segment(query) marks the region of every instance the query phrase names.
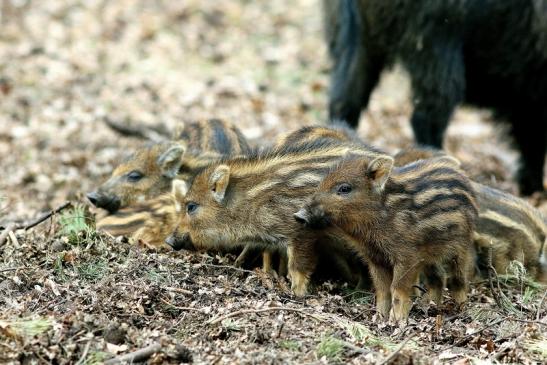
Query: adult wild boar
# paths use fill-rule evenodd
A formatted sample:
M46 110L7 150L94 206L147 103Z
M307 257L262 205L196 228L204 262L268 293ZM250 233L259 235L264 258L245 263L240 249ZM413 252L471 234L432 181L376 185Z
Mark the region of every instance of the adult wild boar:
M382 70L398 62L410 73L414 107L411 122L417 143L441 148L445 130L456 106L464 102L494 110L496 119L509 122L516 146L522 154L518 177L521 192L526 195L543 190L543 169L545 157L547 124L547 0L323 0L326 33L330 54L334 62L332 70L329 107L331 120L341 119L356 127L361 110L367 106L370 95L377 83Z

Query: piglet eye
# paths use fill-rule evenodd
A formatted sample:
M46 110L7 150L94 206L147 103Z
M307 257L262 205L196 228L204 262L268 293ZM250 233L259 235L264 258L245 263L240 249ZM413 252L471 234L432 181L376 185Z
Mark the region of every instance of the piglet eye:
M346 183L345 183L340 185L339 185L336 192L339 195L344 195L349 194L352 190L352 186Z
M139 171L138 171L134 170L136 171L131 171L127 176L127 180L130 182L137 182L143 178L143 174Z
M197 210L198 206L198 204L194 202L189 202L188 204L187 202L186 210L188 214L192 214L193 213Z

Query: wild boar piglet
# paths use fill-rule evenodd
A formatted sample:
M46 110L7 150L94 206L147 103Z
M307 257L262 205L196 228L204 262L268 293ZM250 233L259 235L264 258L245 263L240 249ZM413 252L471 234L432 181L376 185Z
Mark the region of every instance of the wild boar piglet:
M302 144L296 147L288 146L261 152L245 158L226 159L210 165L196 176L188 191L179 191L176 199L181 216L177 229L167 241L174 248L204 249L236 247L250 242L254 245L267 251L286 250L288 257L288 270L293 291L297 295L306 295L309 280L316 267L318 257L316 245L321 239L314 231L304 229L293 219L292 214L307 201L328 171L350 152L367 156L385 155L383 152L351 145L344 145L330 141L316 141Z
M91 192L87 196L91 203L96 206L107 210L111 213L130 205L154 198L170 190L172 181L176 178L189 183L198 171L213 161L229 155L244 155L250 152L250 148L242 133L236 126L229 122L217 119L207 119L184 124L174 137L173 141L145 146L137 150L115 168L110 178L95 191Z
M547 237L547 222L541 211L531 205L525 200L503 191L472 181L471 185L475 193L479 214L474 233L474 242L477 253L476 261L482 277L487 277L490 262L498 273L506 273L512 261L521 262L529 276L542 283L547 283L547 266L545 248L545 241ZM396 166L402 166L418 160L436 157L445 157L447 162L452 159L456 166L461 165L455 158L433 148L415 147L399 151L394 157Z
M296 220L308 227L332 236L344 236L368 264L375 288L377 310L383 316L400 323L406 322L412 304L410 295L420 273L424 274L431 299L440 303L445 280L444 267L450 270L451 279L448 283L452 296L459 305L466 301L468 280L473 268L472 236L477 212L474 194L469 181L453 161L442 158L423 160L398 168L393 168L393 158L384 155L374 159L352 156L342 162L326 176L307 204L294 215Z

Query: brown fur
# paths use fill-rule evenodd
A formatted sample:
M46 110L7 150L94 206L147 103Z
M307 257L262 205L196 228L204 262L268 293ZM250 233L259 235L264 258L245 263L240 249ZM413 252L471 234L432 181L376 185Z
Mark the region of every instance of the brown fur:
M327 126L309 126L303 127L291 132L289 132L278 137L275 143L275 147L280 148L290 146L295 147L308 144L313 142L324 141L328 141L334 143L349 143L361 145L371 148L370 146L366 146L356 135L356 132L350 128L345 123L339 122L326 127Z
M350 128L344 122L337 122L328 126L307 126L284 134L279 137L274 144L274 148L282 149L287 148L300 148L304 146L309 146L315 143L323 143L357 145L361 148L369 149L373 150L373 148L365 144L356 136L355 131ZM319 253L320 259L323 263L319 268L319 270L330 267L332 272L336 271L336 276L347 282L354 284L359 288L363 288L369 281L366 269L350 250L346 249L339 249L341 245L331 245L332 249L331 252L323 252ZM288 259L284 248L276 250L270 248L263 251L263 271L272 273L274 270L269 264L272 260L272 256L277 256L283 261ZM245 249L236 261L241 261L245 259ZM286 265L280 265L281 269L285 269Z
M94 192L88 194L90 201L97 206L106 209L112 213L121 208L156 197L170 190L172 180L176 178L189 182L198 171L213 161L228 155L234 155L249 154L250 148L242 134L233 124L221 120L211 119L187 124L177 134L178 140L173 142L157 144L139 149L130 157L116 168L109 179Z
M547 267L545 261L545 242L547 235L547 225L541 212L523 200L510 194L478 183L472 182L471 184L475 192L477 205L479 209L479 216L474 234L474 241L477 254L477 263L482 276L486 276L491 247L492 251L492 265L498 273L506 273L511 261L518 261L522 263L531 277L542 283L547 283ZM403 150L395 155L395 166L401 166L418 160L439 156L447 156L442 151L429 148L412 148Z
M164 242L168 235L176 228L177 222L177 215L173 198L172 193L166 193L156 198L121 209L115 213L107 216L99 220L96 225L97 229L107 232L114 236L126 236L131 238L136 241L141 241L150 246L157 247L166 246Z
M477 183L471 184L476 192L479 209L479 217L474 235L476 248L478 256L477 260L482 273L486 276L490 253L492 249L492 265L500 275L507 273L511 262L518 261L522 263L531 277L542 283L547 283L547 267L545 261L545 242L547 235L547 226L544 218L540 212L525 201L512 195Z
M331 236L344 236L362 256L367 263L375 286L378 310L384 317L390 312L390 319L400 323L406 321L411 305L410 294L419 274L424 272L432 299L439 303L444 283L443 264L449 264L451 272L450 290L457 303L466 301L468 278L472 269L472 234L477 213L472 189L468 180L453 163L442 158L420 161L392 171L393 161L392 157L366 158L348 158L324 179L308 204L294 216L309 227L326 230L324 234Z
M215 246L234 246L252 242L268 250L288 247L288 268L295 294L302 295L306 293L308 283L317 263L317 258L314 247L319 238L312 232L303 230L291 216L295 209L303 204L313 192L330 168L351 151L368 156L386 155L378 151L365 149L359 146L343 145L320 141L300 145L296 147L279 147L271 151L247 158L229 159L213 164L196 176L188 192L183 191L178 194L177 201L186 212L182 215L179 227L170 239L175 248L194 247L200 249L208 249Z

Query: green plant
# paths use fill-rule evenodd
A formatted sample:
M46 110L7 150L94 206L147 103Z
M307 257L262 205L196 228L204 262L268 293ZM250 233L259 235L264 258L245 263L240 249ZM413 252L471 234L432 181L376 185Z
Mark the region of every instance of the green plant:
M83 263L77 267L78 272L80 276L83 280L91 282L95 282L105 276L108 272L108 268L107 261L101 258Z
M39 317L32 319L18 319L10 321L0 321L0 328L2 328L4 333L10 337L29 338L39 335L47 331L53 327L54 322L47 318L43 318Z
M94 352L90 352L83 364L88 365L90 365L103 364L105 360L108 356L109 354L105 352L99 351L92 351Z
M279 342L279 347L280 347L287 350L295 351L299 350L301 346L299 342L295 340L283 340Z
M60 253L55 258L53 263L55 275L63 282L67 280L67 276L64 271L63 266L64 253Z
M167 282L167 278L160 272L157 271L153 269L151 269L146 272L146 275L149 281L155 284L163 284Z
M323 357L324 356L329 359L334 360L339 360L344 350L344 346L343 341L334 337L330 336L325 336L321 341L316 348L316 352L319 357Z
M94 238L96 235L95 229L87 223L87 219L85 206L79 204L68 210L61 213L59 219L60 229L59 234L68 238L68 242L73 245L77 245L81 244L90 238Z
M344 298L351 304L368 305L372 305L374 301L374 293L360 290L346 289L344 291Z

